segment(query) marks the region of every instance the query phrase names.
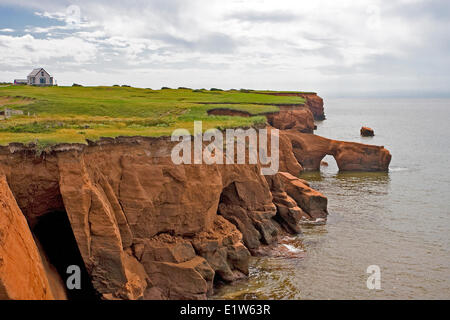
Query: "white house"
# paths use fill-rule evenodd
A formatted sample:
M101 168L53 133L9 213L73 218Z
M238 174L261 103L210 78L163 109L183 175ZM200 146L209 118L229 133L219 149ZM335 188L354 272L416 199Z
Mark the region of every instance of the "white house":
M47 72L42 68L35 68L27 77L27 83L28 85L41 86L53 86L54 84L53 77Z

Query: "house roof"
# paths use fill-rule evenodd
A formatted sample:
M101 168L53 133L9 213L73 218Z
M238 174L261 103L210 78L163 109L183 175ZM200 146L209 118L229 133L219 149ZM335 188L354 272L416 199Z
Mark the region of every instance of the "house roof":
M32 72L27 76L36 76L42 68L35 68L37 69L33 69Z
M46 72L47 74L49 73L44 70L46 69L40 68L35 68L37 69L33 69L33 70L28 76L32 77L35 76L42 70Z

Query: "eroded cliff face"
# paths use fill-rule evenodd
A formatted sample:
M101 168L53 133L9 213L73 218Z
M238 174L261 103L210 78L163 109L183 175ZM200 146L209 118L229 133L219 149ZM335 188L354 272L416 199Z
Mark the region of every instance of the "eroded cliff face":
M297 131L304 133L313 133L316 127L314 122L314 118L313 114L310 109L306 106L302 105L285 105L283 106L279 106L280 112L267 115L268 123L272 126L276 128L281 130L294 129Z
M305 99L305 106L313 113L314 120L321 121L326 119L324 111L324 102L322 98L315 93L288 92L267 92L261 94L265 94L279 96L297 96L301 97Z
M14 197L7 184L5 176L0 174L0 300L10 299L21 300L50 300L54 298L40 254L29 228L26 220L18 206Z
M267 115L269 124L281 130L279 138L280 159L278 175L261 176L261 165L174 165L170 155L175 143L166 138L147 138L139 137L104 139L84 145L59 145L39 155L33 147L15 144L0 148L0 270L0 298L23 299L48 299L65 297L51 292L61 291L60 279L56 282L45 266L57 265L64 266L71 261L39 260L39 252L33 236L38 240L42 233L47 235L43 242L41 256L45 257L50 245L69 246L68 240L56 231L62 228L62 221L68 221L70 235L77 244L68 257L79 255L84 278L92 287L91 297L107 299L205 299L212 293L215 281L229 282L248 276L249 255L265 252L265 248L276 244L282 235L300 233L302 223L324 223L327 218L327 198L297 176L304 170L319 170L321 161L325 155L334 155L341 170L387 170L391 157L388 151L382 147L330 140L311 134L314 127L314 112L303 106L284 106L279 113ZM27 276L16 274L15 268ZM45 222L45 232L39 232Z
M318 215L326 219L326 198L318 192L315 196L323 197L321 212L311 211L307 201L296 200L296 195L286 193L280 176L266 177L260 175L260 165L174 165L170 156L174 144L167 139L135 138L103 139L89 146L73 145L55 147L52 151L39 157L29 148L16 145L1 149L0 166L17 201L32 229L44 217L54 212L62 212L68 217L88 274L96 291L105 299L205 299L212 290L214 281L220 280L230 282L248 275L248 260L251 252L262 246L274 244L280 235L299 232L299 221L316 219ZM294 157L291 144L282 137L281 142L280 168L297 175L302 169ZM302 189L307 187L302 181L292 176L298 185L287 180L288 187L308 196Z
M324 105L324 100L315 93L279 92L266 92L261 94L280 96L297 96L305 99L305 104L277 105L281 111L265 114L270 125L281 130L295 129L303 133L313 133L316 128L314 120L325 120ZM244 111L222 108L218 108L207 111L209 115L224 116L232 116L249 117L253 115Z
M326 119L324 111L324 102L322 98L315 93L303 93L299 95L306 99L306 104L310 109L314 115L314 119L319 121L324 120Z
M333 140L311 134L304 134L294 130L286 130L280 134L285 135L292 144L293 152L296 158L305 170L310 170L315 171L320 170L320 164L322 160L326 155L330 155L334 157L338 166L340 171L388 171L392 156L389 151L382 146L376 146L357 143Z
M264 114L266 117L270 125L281 130L294 129L304 133L313 133L316 127L314 121L314 116L310 108L306 105L297 105L276 105L281 111ZM254 116L253 114L243 111L224 108L218 108L216 109L212 109L208 111L208 115L221 116L230 116L247 117Z

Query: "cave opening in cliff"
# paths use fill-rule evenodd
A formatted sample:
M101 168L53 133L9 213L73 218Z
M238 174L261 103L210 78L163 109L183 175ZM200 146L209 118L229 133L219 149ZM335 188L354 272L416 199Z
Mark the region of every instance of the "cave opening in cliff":
M223 189L221 194L219 204L220 204L230 205L234 203L238 204L239 202L235 183L232 183ZM219 206L219 215L220 213L220 205Z
M81 273L81 289L66 290L66 295L69 300L98 300L99 296L95 289L93 288L90 277L87 271L76 241L73 231L66 212L62 211L56 211L46 214L40 217L33 229L33 233L42 247L43 251L47 258L49 263L54 267L61 278L63 287L66 288L66 281L73 273L67 271L69 266L78 266Z
M227 220L234 225L239 231L239 227L238 220L234 215L234 209L240 205L240 202L238 194L234 181L224 188L221 193L218 207L217 214L221 216ZM214 279L214 286L220 287L224 285L233 281L234 276L231 272L236 272L237 270L227 270L227 268L220 268L220 270L216 270L216 273ZM231 263L228 261L229 266L233 265L235 262Z

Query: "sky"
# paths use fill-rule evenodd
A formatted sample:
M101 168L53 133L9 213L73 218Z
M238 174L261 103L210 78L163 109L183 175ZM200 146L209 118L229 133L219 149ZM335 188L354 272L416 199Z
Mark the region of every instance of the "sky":
M38 0L0 0L0 81L11 81L16 78L23 79L33 68L43 67L54 76L59 85L104 85L123 84L146 88L174 87L209 88L213 87L226 89L237 88L315 91L326 97L443 97L450 97L450 0L318 0L314 1L284 0L134 0L127 1L111 0Z

